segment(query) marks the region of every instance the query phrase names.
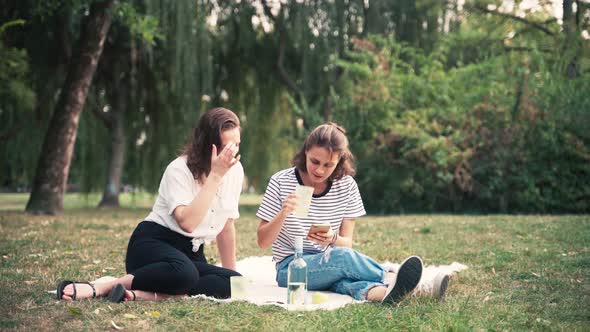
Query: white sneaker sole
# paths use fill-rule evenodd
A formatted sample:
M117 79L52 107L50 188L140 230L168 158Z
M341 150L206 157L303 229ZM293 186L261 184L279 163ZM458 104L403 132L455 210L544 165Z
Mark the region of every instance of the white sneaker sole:
M439 301L443 301L446 294L447 289L449 285L450 279L449 275L443 275L442 278L437 277L434 282L435 288L437 290L434 295Z

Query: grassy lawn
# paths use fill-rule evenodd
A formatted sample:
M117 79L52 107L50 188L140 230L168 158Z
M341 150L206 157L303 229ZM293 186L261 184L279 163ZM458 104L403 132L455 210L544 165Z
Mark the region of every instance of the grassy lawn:
M445 264L457 261L470 266L452 280L446 301L442 303L426 298L408 299L395 308L372 304L352 305L335 311L293 312L270 306L260 307L242 303L218 304L203 300L171 300L166 302L113 304L105 300L87 300L75 302L56 301L53 295L46 293L61 279L92 280L105 275L118 276L124 274L124 258L128 238L138 222L148 214L153 197L146 195L124 196L122 209L95 209L99 196L67 195L65 215L56 217L31 216L21 213L28 197L24 194L0 194L0 330L102 330L113 329L111 321L127 330L213 330L230 331L241 330L272 331L327 330L332 331L449 330L453 331L474 330L545 330L590 331L590 216L520 216L500 215L482 216L422 215L365 217L358 220L355 235L355 248L379 260L399 261L410 254L422 255L426 264ZM259 196L244 196L242 207L242 216L238 222L238 259L253 255L270 255L270 251L257 248L254 234L258 221L254 215ZM210 246L206 251L211 260L217 260L216 249Z

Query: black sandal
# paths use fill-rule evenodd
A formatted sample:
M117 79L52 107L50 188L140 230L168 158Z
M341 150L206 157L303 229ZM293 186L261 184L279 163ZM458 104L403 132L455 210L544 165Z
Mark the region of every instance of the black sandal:
M124 285L120 284L117 284L110 292L108 296L109 301L117 303L120 303L124 301L125 297L125 293L127 289ZM133 290L128 290L132 293L133 297L134 298L130 301L135 301L136 299L136 295L134 291Z
M59 283L57 287L57 297L58 301L64 299L62 298L64 294L63 292L66 286L71 284L73 285L73 289L74 291L72 296L72 300L76 300L77 292L75 284L86 284L90 285L93 291L93 293L92 298L96 298L96 290L93 284L89 282L83 282L68 280L64 280Z

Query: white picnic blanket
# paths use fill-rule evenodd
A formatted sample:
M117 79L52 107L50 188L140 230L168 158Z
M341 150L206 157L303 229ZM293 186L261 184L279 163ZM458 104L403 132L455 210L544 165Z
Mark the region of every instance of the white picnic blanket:
M305 307L294 307L286 304L287 296L287 288L278 287L275 280L276 272L275 266L271 256L251 256L243 259L237 262L237 271L241 273L247 281L246 294L246 298L239 300L259 305L276 305L284 308L288 310L303 310L307 311L320 310L333 310L349 304L366 302L356 300L350 296L327 291L318 292L314 291L309 291ZM451 275L468 268L465 265L455 262L450 265L434 266L426 266L423 271L422 277L419 286L425 289L431 288L435 277L440 273L444 273ZM396 272L400 264L386 262L381 265L388 271ZM323 301L327 298L325 302L313 304L313 293L321 293ZM220 300L200 295L192 297L205 298L220 302L229 302L236 301L236 299L228 299Z
M286 305L287 299L287 288L279 287L275 279L276 273L275 264L272 260L272 256L252 256L242 259L236 263L236 269L244 278L246 283L245 292L245 297L225 299L221 300L200 295L192 296L198 298L206 298L214 301L223 302L244 301L261 306L262 305L276 305L284 308L288 310L300 310L311 311L320 309L331 310L339 308L352 303L361 303L350 296L326 291L318 292L308 292L305 307ZM313 293L323 293L325 302L317 304L312 303Z
M310 291L306 300L306 305L302 307L299 306L295 307L286 304L287 294L287 288L278 287L275 279L276 271L274 263L271 256L251 256L243 259L237 262L237 271L243 275L246 286L244 289L245 297L225 299L218 299L201 295L192 296L191 298L204 298L213 301L225 303L237 301L245 301L259 306L266 305L274 305L282 307L288 310L302 310L306 311L321 310L333 310L350 304L366 302L356 300L349 296L327 291L318 292L314 291ZM468 268L465 265L455 262L449 265L433 266L425 266L418 288L427 289L431 288L435 277L440 273L451 275ZM381 265L388 271L396 272L400 264L385 262ZM116 278L109 276L105 276L93 281L95 283L110 281ZM320 298L323 303L313 303L314 293L320 293L321 297L316 295L316 299ZM50 291L52 294L56 291Z

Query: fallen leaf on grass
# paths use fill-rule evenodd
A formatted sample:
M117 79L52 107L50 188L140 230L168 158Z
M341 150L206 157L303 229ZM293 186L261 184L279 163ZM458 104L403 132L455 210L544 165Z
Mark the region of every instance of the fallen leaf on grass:
M129 319L135 319L138 317L136 316L135 315L126 313L127 314L122 315L126 318Z
M496 274L496 272L494 267L492 267L492 272L495 276Z
M145 314L152 317L157 318L161 316L161 313L157 311L154 311L150 312L145 312Z
M536 277L541 277L541 275L537 273L533 272L532 271L532 275Z
M73 307L69 306L67 306L67 308L72 314L77 315L82 315L82 312L79 310Z
M95 314L98 315L100 314L100 308L98 308L92 312Z
M111 320L111 325L114 329L118 330L122 330L124 328L119 326L115 323L115 322Z

